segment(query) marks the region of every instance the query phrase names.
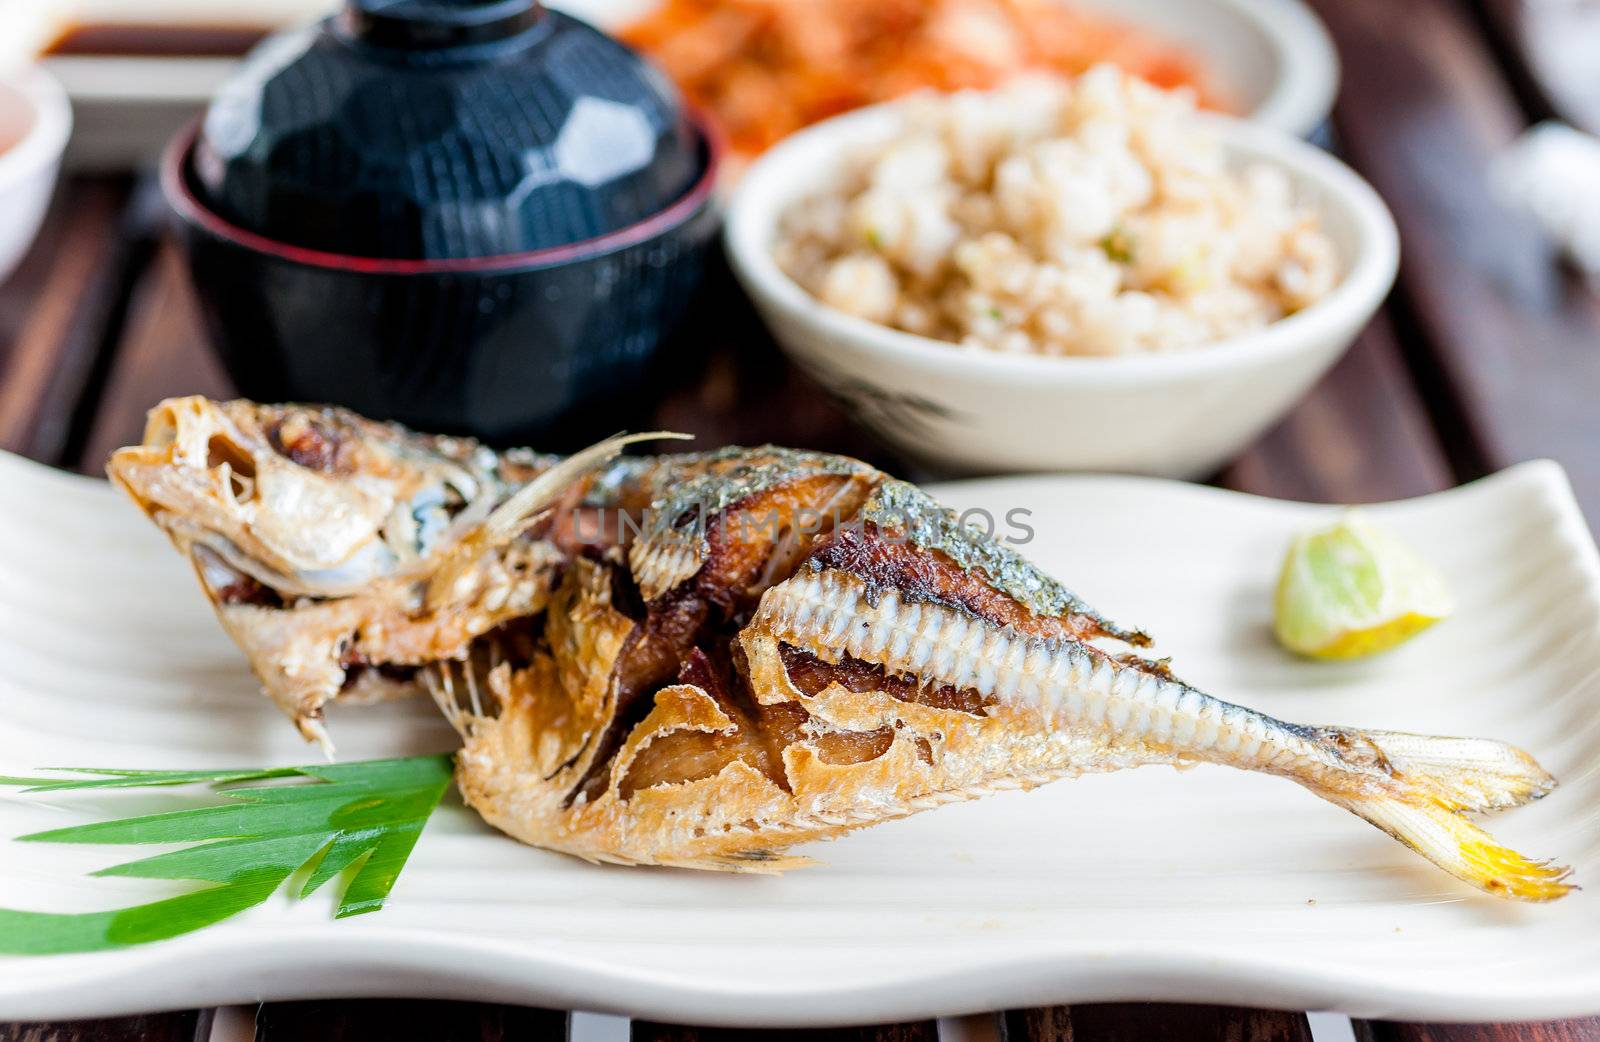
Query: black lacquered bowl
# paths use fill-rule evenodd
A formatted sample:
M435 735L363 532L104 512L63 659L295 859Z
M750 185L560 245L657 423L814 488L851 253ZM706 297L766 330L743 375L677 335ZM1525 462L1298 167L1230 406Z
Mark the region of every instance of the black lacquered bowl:
M328 401L425 430L468 433L498 444L520 443L555 449L625 425L628 409L648 387L660 344L681 319L698 284L717 223L713 197L719 150L704 121L694 118L703 158L701 175L679 199L644 219L591 239L528 252L469 258L387 259L340 254L276 241L232 224L202 203L190 168L198 127L175 139L162 160L162 185L178 217L189 264L211 335L241 394L264 401Z

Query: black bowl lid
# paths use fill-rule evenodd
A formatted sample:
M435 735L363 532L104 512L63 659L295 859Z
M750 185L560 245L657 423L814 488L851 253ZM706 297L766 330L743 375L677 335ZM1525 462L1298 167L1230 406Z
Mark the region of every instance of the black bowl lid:
M540 6L527 0L351 0L340 18L342 31L349 36L377 46L405 49L433 49L494 42L515 36L533 27L543 13Z
M680 199L704 174L704 146L670 83L632 51L581 22L529 0L350 0L343 12L318 26L273 36L256 49L211 104L194 151L192 174L200 200L231 224L278 242L345 255L406 259L463 258L525 253L599 238L647 219Z

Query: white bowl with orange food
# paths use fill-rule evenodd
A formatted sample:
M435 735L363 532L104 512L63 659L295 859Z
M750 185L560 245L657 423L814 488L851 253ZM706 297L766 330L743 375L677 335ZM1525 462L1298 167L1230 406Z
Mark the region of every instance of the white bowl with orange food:
M811 122L919 89L991 88L1019 72L1040 71L1072 76L1106 60L1163 87L1190 86L1211 106L1303 137L1326 121L1338 84L1338 61L1327 32L1301 0L817 0L792 4L753 4L730 0L553 0L554 4L617 34L652 58L678 82L692 102L720 122L737 165Z
M1056 123L1035 119L1023 84L998 93L923 97L860 110L811 127L771 149L750 167L728 207L726 245L734 272L782 347L866 423L907 454L948 472L1103 470L1192 478L1212 473L1285 413L1340 356L1380 306L1397 273L1398 237L1390 214L1370 186L1336 159L1290 135L1238 119L1193 111L1178 100L1102 68L1063 88L1044 83ZM1119 89L1145 98L1119 110Z
M723 117L735 145L728 170L787 133L822 117L887 98L907 87L991 86L997 77L1054 57L1068 74L1112 57L1167 84L1197 79L1225 110L1304 136L1325 121L1339 75L1334 51L1318 20L1300 0L811 0L757 5L733 0L547 0L556 6L640 47L679 80L698 107ZM70 156L74 164L118 168L150 158L229 75L235 59L261 35L338 10L341 0L258 0L226 5L207 0L30 0L0 6L0 51L8 45L48 49L50 67L66 85L83 119ZM840 28L885 46L865 65L839 62ZM878 31L880 16L903 19L909 10L915 23L897 31Z
M0 282L9 276L33 242L49 204L72 125L71 107L60 85L43 70L31 68L0 78Z

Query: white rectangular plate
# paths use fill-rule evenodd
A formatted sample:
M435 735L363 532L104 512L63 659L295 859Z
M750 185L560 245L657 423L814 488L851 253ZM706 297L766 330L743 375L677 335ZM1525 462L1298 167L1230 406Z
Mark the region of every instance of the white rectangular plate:
M1600 1012L1600 907L1592 890L1545 907L1503 903L1470 891L1354 817L1279 779L1202 766L1183 773L1160 767L1072 781L938 810L802 850L827 864L775 879L594 866L513 843L452 802L433 819L385 911L333 922L328 894L301 905L282 896L232 922L167 943L96 955L0 959L0 1020L86 1016L277 998L423 995L611 1011L675 1021L751 1025L864 1023L1038 1004L1109 1000L1203 1001L1413 1018L1508 1020ZM1281 653L1267 630L1277 565L1291 532L1332 519L1336 511L1153 480L1100 477L986 480L936 490L951 506L1030 510L1035 539L1022 549L1114 619L1148 628L1185 678L1216 694L1297 721L1499 737L1531 749L1564 783L1549 799L1495 818L1494 833L1526 852L1575 864L1579 883L1598 885L1600 562L1559 467L1535 462L1461 490L1370 510L1445 569L1459 597L1458 616L1391 655L1364 662L1312 665ZM217 627L187 568L151 526L106 486L4 457L0 475L0 775L54 765L160 768L308 763L316 756L256 692L241 657ZM118 906L171 892L155 881L83 878L93 868L128 859L128 850L5 843L4 837L172 803L171 792L0 798L0 905L61 912ZM450 748L452 737L420 702L333 713L331 730L345 759Z

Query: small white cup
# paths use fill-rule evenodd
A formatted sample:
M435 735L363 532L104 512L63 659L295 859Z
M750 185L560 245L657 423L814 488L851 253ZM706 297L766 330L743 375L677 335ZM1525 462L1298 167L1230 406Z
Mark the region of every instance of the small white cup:
M33 241L47 209L59 173L60 162L72 129L72 113L66 94L54 78L40 68L29 68L0 81L0 282L10 275Z

